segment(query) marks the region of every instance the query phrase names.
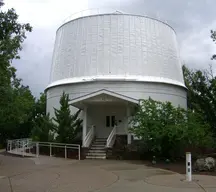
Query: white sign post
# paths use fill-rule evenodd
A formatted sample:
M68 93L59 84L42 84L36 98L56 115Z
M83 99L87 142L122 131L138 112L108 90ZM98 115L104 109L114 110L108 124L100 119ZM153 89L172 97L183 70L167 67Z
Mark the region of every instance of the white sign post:
M186 181L190 182L191 180L192 182L192 172L191 157L191 153L190 152L186 152Z

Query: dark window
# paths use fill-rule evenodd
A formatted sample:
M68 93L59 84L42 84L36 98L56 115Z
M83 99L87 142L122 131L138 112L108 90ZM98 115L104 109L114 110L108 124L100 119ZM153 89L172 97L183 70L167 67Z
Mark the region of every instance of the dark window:
M112 116L111 119L111 124L113 128L115 125L115 116Z
M106 116L106 127L110 127L110 116Z

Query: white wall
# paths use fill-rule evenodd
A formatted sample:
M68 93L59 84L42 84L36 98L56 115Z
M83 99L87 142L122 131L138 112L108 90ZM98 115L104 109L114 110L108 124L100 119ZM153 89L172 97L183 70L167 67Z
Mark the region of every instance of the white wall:
M148 76L166 78L177 81L184 84L176 37L176 35L172 28L165 24L159 21L145 17L140 16L107 14L109 15L100 15L80 18L67 23L61 27L57 32L52 67L50 84L58 80L69 78L80 77L104 75L117 75L128 76L133 75Z
M165 101L169 101L175 106L179 105L184 108L187 108L187 92L184 88L167 84L155 83L147 83L127 82L96 82L92 83L86 83L72 84L53 87L47 90L47 112L49 112L52 118L54 114L53 107L59 108L59 100L63 91L69 94L70 100L102 89L106 89L123 95L137 99L147 99L150 97L153 99L158 100L163 102Z

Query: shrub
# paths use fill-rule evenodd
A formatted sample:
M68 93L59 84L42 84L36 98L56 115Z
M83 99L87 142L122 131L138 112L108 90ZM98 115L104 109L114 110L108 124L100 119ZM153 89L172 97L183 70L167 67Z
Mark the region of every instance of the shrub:
M142 143L143 149L142 149L153 153L157 156L168 158L173 158L181 156L185 150L188 150L192 148L207 147L212 146L213 140L211 132L209 128L208 124L204 124L201 117L197 114L191 111L187 111L179 107L175 107L169 102L164 102L155 101L150 98L147 100L141 100L136 112L131 121L131 126L130 131L136 136L140 138L140 143Z

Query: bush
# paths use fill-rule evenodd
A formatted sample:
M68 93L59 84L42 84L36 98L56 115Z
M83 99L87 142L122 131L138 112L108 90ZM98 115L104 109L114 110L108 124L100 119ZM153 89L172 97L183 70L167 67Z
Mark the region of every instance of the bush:
M0 145L0 149L4 149L4 147L1 143Z
M191 150L191 148L207 147L211 147L213 143L213 138L208 124L204 124L201 117L197 114L191 111L187 111L179 107L175 107L169 102L164 103L157 101L155 101L151 99L145 100L141 100L140 104L135 114L132 119L130 131L136 136L140 138L140 143L142 143L142 150L150 152L157 156L160 156L166 158L174 158L182 156L186 150Z

